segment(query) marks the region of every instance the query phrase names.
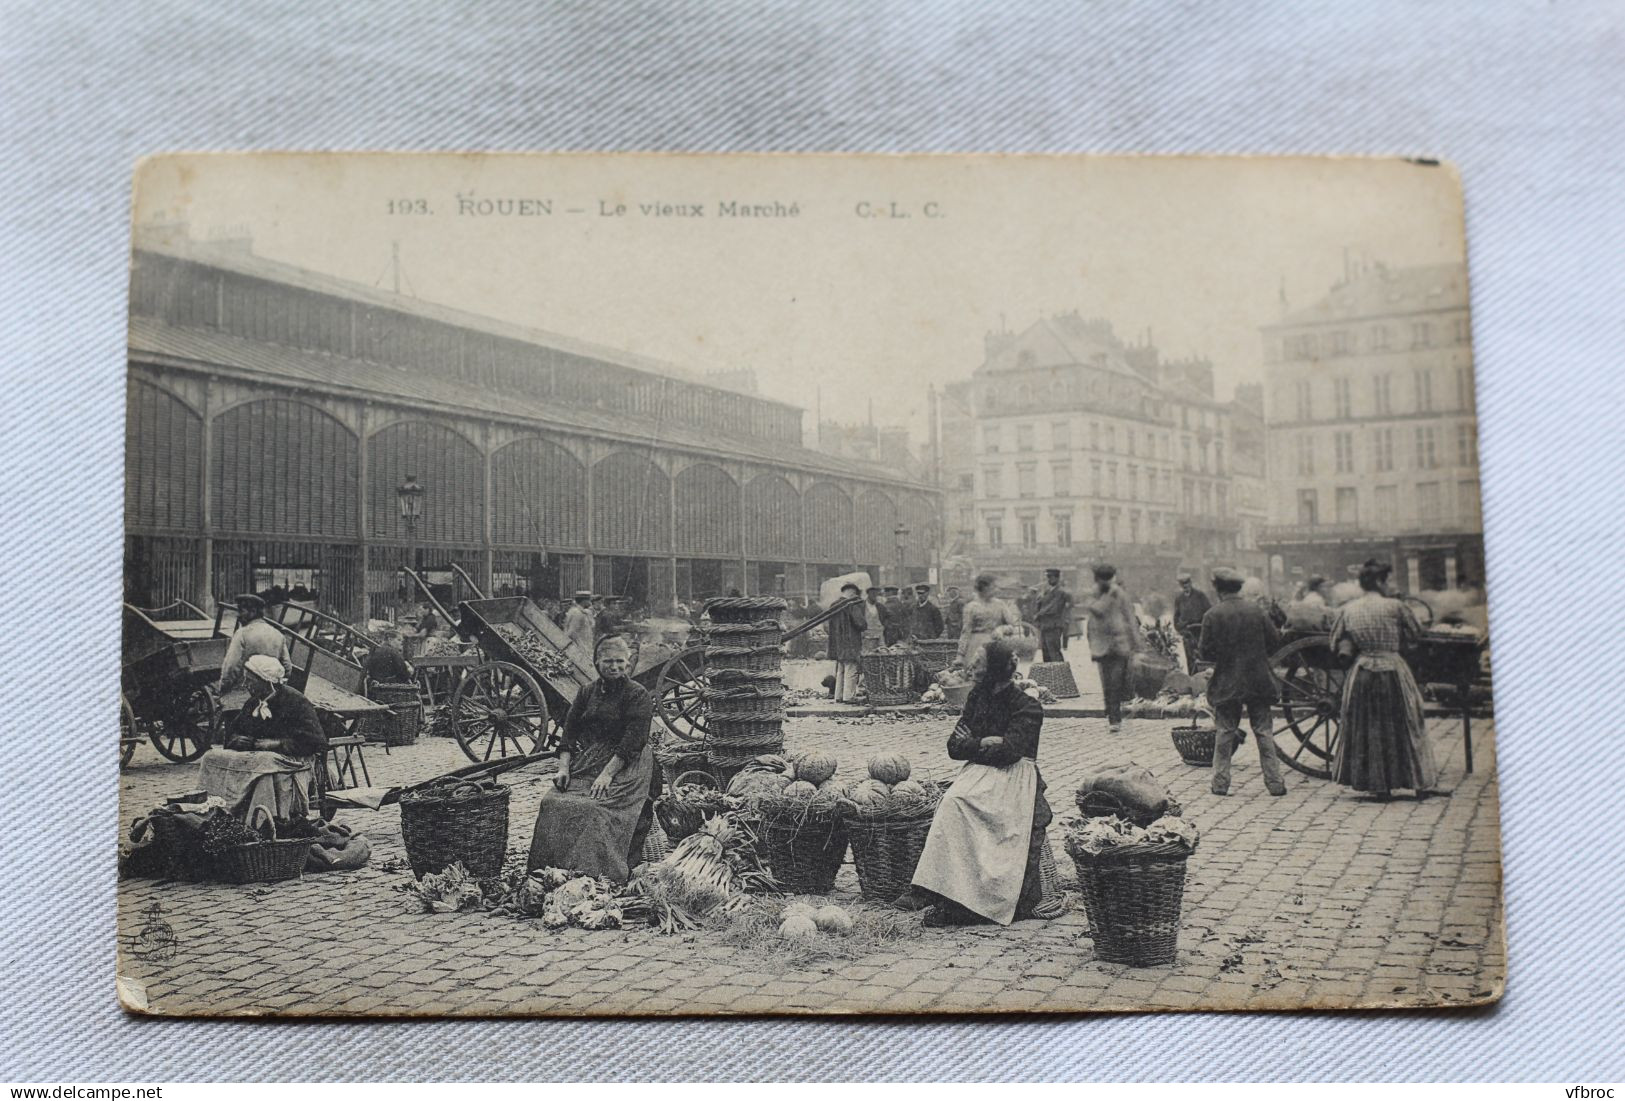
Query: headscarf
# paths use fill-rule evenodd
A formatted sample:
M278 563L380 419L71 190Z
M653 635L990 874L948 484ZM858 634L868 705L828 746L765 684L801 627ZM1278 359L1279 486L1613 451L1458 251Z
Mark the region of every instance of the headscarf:
M1017 657L1011 643L996 637L984 646L982 668L967 699L965 719L972 731L980 729L987 720L994 701L996 691L1010 682L1016 672Z
M286 672L282 664L277 658L263 654L255 654L246 659L245 668L251 674L274 687L285 680ZM256 699L253 711L254 716L262 720L269 720L272 716L269 704L269 697Z
M595 666L607 657L620 657L630 662L632 655L631 645L625 637L620 635L609 635L599 640L595 648L594 657Z

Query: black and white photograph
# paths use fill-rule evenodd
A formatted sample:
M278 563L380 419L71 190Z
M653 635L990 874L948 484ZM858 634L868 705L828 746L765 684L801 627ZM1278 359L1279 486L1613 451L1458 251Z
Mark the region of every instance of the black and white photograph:
M156 155L136 169L130 266L119 735L117 995L126 1010L161 1016L614 1016L1348 1009L1487 1005L1503 996L1506 967L1490 635L1462 185L1450 164L1408 158L1019 156L1015 155L245 154Z

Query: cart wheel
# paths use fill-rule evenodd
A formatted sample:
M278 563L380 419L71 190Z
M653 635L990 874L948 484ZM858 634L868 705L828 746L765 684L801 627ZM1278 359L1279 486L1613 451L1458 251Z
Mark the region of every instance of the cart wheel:
M450 707L454 735L467 756L474 761L539 754L557 744L557 733L551 723L548 705L540 685L531 674L519 666L504 662L488 662L469 671L456 687Z
M701 742L707 738L707 707L704 696L707 685L702 649L694 648L682 652L667 661L661 671L655 690L656 707L663 724L679 739L686 742Z
M120 754L119 762L121 770L128 766L133 757L136 745L140 738L133 709L127 698L121 694L119 724Z
M1412 612L1421 627L1425 630L1435 622L1435 614L1431 605L1421 598L1405 594L1402 598L1402 603Z
M219 703L206 687L198 687L176 702L173 710L151 730L150 740L161 755L173 762L184 763L197 759L212 745L219 720Z
M1339 737L1343 689L1347 674L1339 665L1326 637L1317 635L1296 640L1278 651L1271 659L1272 671L1279 690L1285 728L1275 732L1277 747L1286 764L1297 771L1316 778L1329 779Z

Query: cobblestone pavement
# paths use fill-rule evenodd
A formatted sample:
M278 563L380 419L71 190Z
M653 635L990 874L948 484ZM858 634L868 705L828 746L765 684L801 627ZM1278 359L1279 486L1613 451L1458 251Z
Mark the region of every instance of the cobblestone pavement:
M1150 767L1169 785L1204 835L1190 862L1179 956L1173 966L1139 969L1095 962L1084 914L1074 905L1061 920L955 930L918 930L867 957L790 966L772 943L742 950L718 945L713 934L660 935L652 929L547 932L539 923L477 914L417 914L394 887L406 880L397 809L339 812L373 844L373 861L366 869L256 887L127 880L120 890L120 969L124 992L159 1013L362 1014L383 1012L481 1014L622 1014L1257 1008L1472 1003L1497 997L1505 977L1493 723L1475 720L1476 774L1463 777L1460 720L1429 720L1452 797L1372 803L1329 783L1289 773L1289 795L1272 799L1263 790L1251 742L1241 748L1230 798L1208 794L1208 771L1183 765L1169 744L1169 721L1133 720L1114 738L1098 718L1046 723L1040 759L1058 821L1052 838L1064 866L1058 822L1071 811L1070 792L1088 771L1129 761ZM945 776L953 769L943 750L951 719L794 719L785 728L790 749L822 744L836 753L848 778L878 749L903 751L923 776ZM143 746L121 782L125 824L161 799L192 787L195 766L169 765ZM412 747L367 755L374 783L412 782L466 763L452 741L429 738ZM176 951L169 960L138 958L126 948L154 902L176 935ZM528 770L515 774L509 846L527 847L542 778ZM838 880L835 902L858 904L855 874L847 865Z

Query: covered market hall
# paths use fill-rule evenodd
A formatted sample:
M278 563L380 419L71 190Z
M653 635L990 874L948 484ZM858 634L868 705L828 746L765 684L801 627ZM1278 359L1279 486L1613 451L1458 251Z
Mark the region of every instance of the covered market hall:
M642 358L313 273L258 257L244 245L166 240L141 242L133 259L126 443L126 601L149 609L183 599L200 605L273 586L308 590L323 608L346 619L388 615L408 598L401 567L411 565L454 600L472 583L488 594L557 599L584 587L656 609L732 591L810 596L820 581L858 567L889 578L925 579L940 526L937 490L872 465L803 447L801 408L721 386Z

